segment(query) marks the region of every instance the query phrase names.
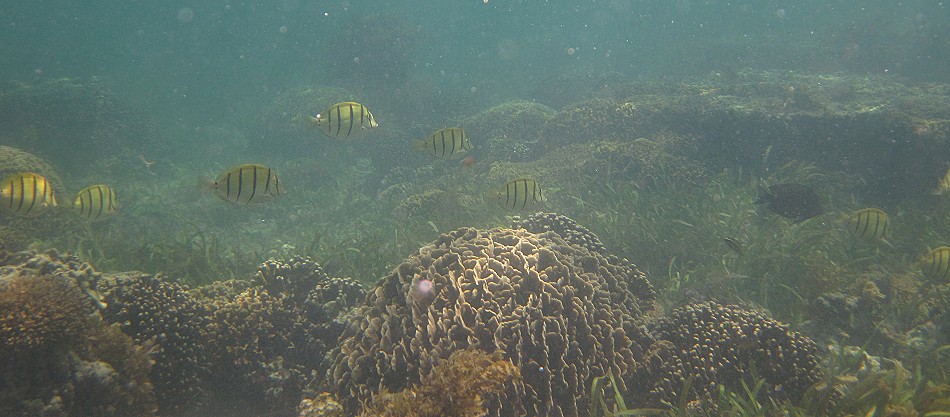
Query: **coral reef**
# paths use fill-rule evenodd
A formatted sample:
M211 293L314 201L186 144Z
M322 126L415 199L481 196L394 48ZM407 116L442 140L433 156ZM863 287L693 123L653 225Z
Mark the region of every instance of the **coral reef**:
M49 250L44 252L30 251L25 251L4 255L4 266L0 273L0 283L6 277L13 277L25 275L47 275L59 278L64 281L73 283L86 294L89 299L100 309L104 307L102 295L98 292L98 284L102 276L88 264L73 255L65 254L55 250ZM4 252L1 247L0 252Z
M156 403L149 377L151 362L144 347L139 346L115 327L109 326L99 318L94 301L75 278L83 276L87 271L74 271L75 264L57 262L54 257L26 253L16 256L2 255L3 263L28 259L36 269L22 265L4 265L0 279L0 370L0 414L5 416L46 417L91 416L146 417L155 415Z
M199 406L204 395L202 381L206 374L205 365L208 359L202 344L202 330L210 323L207 308L190 295L186 287L154 275L131 272L104 276L99 284L107 306L102 314L106 322L119 324L125 333L141 344L154 343L153 351L155 364L151 371L151 379L156 391L159 408L164 415L183 414L195 409Z
M90 301L74 283L47 275L18 275L10 276L6 275L0 279L0 313L0 339L4 342L0 347L0 357L8 357L12 355L21 355L73 348L79 337L88 330L90 323L89 315L94 310Z
M324 392L312 399L304 398L298 406L298 417L347 417L343 407L333 397L330 393Z
M651 349L646 366L640 369L640 381L652 381L652 384L632 385L629 392L632 398L642 398L646 404L657 406L671 406L682 401L681 395L688 395L687 400L713 405L721 387L737 392L741 391L743 382L752 386L755 381L743 380L750 377L764 379L763 401L770 399L777 402L785 400L798 401L809 387L821 380L823 375L819 367L820 355L818 348L812 340L759 313L734 306L725 306L710 302L683 306L654 321L649 328L656 338L663 341ZM686 385L692 387L688 393L681 392Z
M557 234L571 245L582 246L593 252L601 253L600 254L608 257L609 253L601 240L592 232L569 217L553 213L538 212L528 216L523 219L519 216L515 216L512 221L512 227L517 228L524 229L532 233L539 234L546 232L551 231Z
M408 388L396 394L382 393L375 397L372 403L360 413L360 417L479 417L488 413L483 404L486 396L501 393L507 385L520 379L519 369L510 362L502 358L501 351L490 354L472 349L455 351L449 358L441 361L423 381L421 385Z
M489 108L465 120L462 124L472 139L477 152L488 160L518 162L533 160L542 153L540 129L557 114L554 110L536 102L521 100L515 100L502 103Z
M440 212L452 208L451 195L446 191L439 189L430 189L420 193L410 195L400 201L394 209L393 212L396 217L403 221L429 218L428 214Z
M659 106L669 106L674 108L667 112L671 114L684 110L674 106L682 101L676 97L644 96L646 97L633 97L627 100L619 100L600 98L589 99L566 107L544 125L541 131L547 149L573 143L583 143L598 140L616 141L631 140L641 137L648 137L662 131L664 124L654 119Z
M328 277L317 263L300 257L287 260L269 260L260 266L254 285L248 287L229 285L207 293L215 295L208 304L212 312L210 322L203 331L211 361L209 379L214 401L242 411L257 410L264 412L292 409L299 404L305 388L316 375L321 375L325 372L324 357L342 332L350 308L365 297L362 285L352 279ZM228 296L228 288L236 291Z
M572 245L554 233L534 234L524 230L463 228L440 236L437 240L419 250L380 281L351 320L334 355L330 378L342 403L351 413L359 409L360 403L383 391L395 392L421 382L431 371L433 364L459 350L473 348L488 351L500 350L520 371L524 381L510 387L488 406L489 415L574 415L587 407L590 377L606 374L627 375L639 362L652 339L637 322L652 303L642 306L640 300L653 300L652 290L643 294L637 292L649 287L643 274L629 264L612 264L607 258L584 247ZM420 291L420 281L431 283L430 291Z

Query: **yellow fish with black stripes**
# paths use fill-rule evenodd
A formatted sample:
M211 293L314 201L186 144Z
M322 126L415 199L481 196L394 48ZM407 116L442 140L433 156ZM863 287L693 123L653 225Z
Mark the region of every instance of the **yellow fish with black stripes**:
M119 207L116 193L112 188L104 184L95 184L87 187L78 192L73 204L73 209L79 213L80 217L89 220L95 221L114 214L117 212Z
M942 246L930 251L920 260L920 264L922 272L928 279L939 281L946 281L950 280L950 247Z
M330 137L344 139L358 137L367 132L378 127L374 117L367 107L359 103L353 102L341 102L331 106L323 112L309 118L310 125L315 128L319 128L322 133Z
M243 205L262 204L275 199L284 194L284 186L275 172L269 167L259 164L242 164L225 171L218 176L215 181L203 181L200 188L205 191L211 191L216 197L234 204Z
M494 193L493 197L497 203L509 210L524 210L544 201L542 194L542 189L536 180L529 178L519 178L506 183L504 187Z
M891 225L887 213L882 210L875 208L863 208L855 211L847 215L846 219L849 229L854 236L869 241L882 241L886 242L886 238L890 237L891 233Z
M27 172L7 176L0 185L0 206L4 211L16 215L30 217L38 216L50 208L57 205L52 186L46 178L36 173Z
M458 127L451 127L438 130L425 139L417 140L414 147L435 157L443 159L451 159L459 157L473 149L468 137L464 130Z

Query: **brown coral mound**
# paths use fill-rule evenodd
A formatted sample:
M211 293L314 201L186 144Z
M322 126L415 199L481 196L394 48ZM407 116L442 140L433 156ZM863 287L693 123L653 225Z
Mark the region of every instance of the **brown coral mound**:
M343 331L345 314L366 295L360 283L348 278L329 278L315 261L300 257L287 260L269 260L260 266L255 285L242 289L238 286L228 286L237 290L230 296L220 289L204 292L213 297L209 305L213 312L210 323L204 330L211 361L211 384L215 401L244 412L255 410L261 413L292 409L300 403L303 391L315 374L325 374L324 357Z
M517 216L513 218L512 227L524 229L530 232L538 234L546 232L554 232L572 245L584 247L593 252L597 252L607 258L610 263L617 264L628 264L630 268L636 269L636 267L626 259L622 259L610 254L600 238L591 231L574 220L566 216L553 213L537 212L523 219ZM642 273L630 277L627 282L631 289L639 298L641 310L655 310L657 297L652 285Z
M816 344L810 339L792 331L786 326L759 313L734 306L725 306L709 302L684 306L674 310L667 316L655 321L651 327L656 338L665 340L652 348L647 366L641 369L640 380L653 382L652 387L648 384L633 387L634 396L654 405L670 405L679 403L683 388L691 378L690 401L697 400L711 404L722 387L741 393L743 378L764 378L765 384L761 394L770 399L798 401L806 390L821 379L822 373L819 368L820 355ZM746 379L746 384L754 385L755 381Z
M79 336L88 329L90 322L89 315L94 311L91 302L73 283L54 277L42 275L38 276L17 276L0 286L0 320L0 357L31 353L44 353L52 349L60 348L61 344L72 345L78 343Z
M342 336L340 349L336 351L330 380L336 383L337 394L351 413L359 409L360 404L382 391L395 392L422 381L436 363L458 350L473 348L485 351L500 351L519 368L524 381L512 384L488 406L489 415L510 415L551 416L574 415L587 408L590 379L608 373L624 376L642 360L644 346L649 346L652 340L638 324L641 314L640 298L654 294L638 294L636 282L646 281L642 273L629 264L614 264L599 253L569 243L555 233L534 234L524 230L463 228L444 235L406 260L377 284ZM429 282L433 285L430 292L424 288Z
M208 323L209 314L206 308L190 295L186 288L176 283L164 281L160 277L142 273L123 273L104 277L99 284L107 306L101 314L108 323L119 323L125 333L141 344L155 343L154 356L155 362L151 375L162 414L171 415L188 411L199 405L203 395L201 383L205 373L206 354L201 344L201 330Z
M150 361L145 348L135 345L130 338L98 319L93 301L68 277L52 275L35 275L35 271L4 266L0 284L0 395L0 416L130 416L145 417L155 415L155 400L149 380Z
M518 368L508 361L503 359L501 352L490 354L472 349L454 352L448 359L441 361L425 379L421 386L409 388L396 394L381 394L375 398L372 405L361 413L360 417L480 417L487 413L483 405L485 395L502 393L506 384L520 378Z

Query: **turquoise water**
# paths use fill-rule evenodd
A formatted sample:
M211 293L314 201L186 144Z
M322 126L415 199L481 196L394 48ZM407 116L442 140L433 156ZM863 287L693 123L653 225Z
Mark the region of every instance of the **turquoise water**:
M536 83L547 78L573 73L636 79L702 74L732 68L761 68L895 74L919 80L946 80L948 6L938 1L893 2L823 1L560 1L468 1L389 5L378 2L313 2L288 0L270 3L220 1L194 4L133 2L103 5L74 2L45 2L42 6L7 4L2 8L2 74L4 79L101 76L116 79L123 88L163 113L172 108L223 118L242 112L239 104L267 98L284 87L307 81L347 86L382 96L417 81L456 91L477 87L479 95L502 98L544 98Z

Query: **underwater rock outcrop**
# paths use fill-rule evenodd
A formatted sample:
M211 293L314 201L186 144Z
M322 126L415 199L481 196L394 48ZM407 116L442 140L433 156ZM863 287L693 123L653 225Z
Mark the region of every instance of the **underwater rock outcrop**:
M612 263L608 258L583 246L573 245L555 233L534 234L525 230L463 228L440 236L435 242L420 249L380 281L351 320L334 355L330 379L348 412L356 412L362 403L382 391L395 392L421 382L437 364L459 350L472 348L490 352L499 350L520 370L523 380L509 385L502 394L490 397L489 415L570 416L587 409L590 379L608 372L623 376L635 369L652 339L639 323L645 309L641 301L656 297L643 274L629 263Z
M734 392L742 392L743 378L764 378L763 399L798 401L809 387L821 380L823 373L819 370L820 353L814 341L791 330L786 326L757 312L730 305L726 306L708 302L680 307L651 323L651 332L660 342L651 349L647 365L640 370L639 381L652 381L652 384L631 385L631 398L641 398L653 406L669 406L679 403L684 387L690 386L688 401L697 401L712 406L721 387ZM745 379L745 383L754 384L754 380Z

